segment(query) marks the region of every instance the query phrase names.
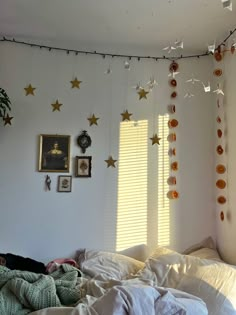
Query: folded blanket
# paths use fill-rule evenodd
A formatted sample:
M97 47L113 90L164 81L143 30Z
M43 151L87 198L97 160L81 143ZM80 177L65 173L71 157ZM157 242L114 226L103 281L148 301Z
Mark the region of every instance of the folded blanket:
M54 272L49 276L49 275L38 274L26 271L10 270L4 266L0 266L0 314L23 315L27 314L33 311L49 307L55 307L71 305L75 304L81 297L80 289L76 286L77 282L77 278L80 274L79 270L68 264L62 264L59 269Z

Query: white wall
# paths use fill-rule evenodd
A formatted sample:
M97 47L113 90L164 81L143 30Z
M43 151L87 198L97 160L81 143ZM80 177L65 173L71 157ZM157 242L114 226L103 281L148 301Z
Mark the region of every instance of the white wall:
M118 169L107 168L104 160L111 154L116 158L118 153L120 113L127 109L134 114L137 120L150 115L156 107L160 113L165 113L166 107L170 102L170 89L168 85L169 61L131 60L131 71L124 70L123 59L84 55L73 56L65 53L9 44L1 43L0 56L0 86L6 89L12 102L12 126L4 126L0 123L0 201L0 252L10 252L47 262L53 258L71 255L79 247L106 248L108 233L114 234L115 222L110 221L108 226L107 214L114 218L116 214L117 173ZM180 59L180 74L176 77L178 84L178 97L175 102L177 109L176 116L179 120L177 149L180 168L178 175L178 188L181 198L172 204L171 216L173 229L171 233L172 247L180 251L209 235L215 236L214 231L215 218L214 187L214 120L213 94L204 92L200 83L194 85L184 82L193 75L206 83L212 76L212 61L208 56L198 59ZM44 190L45 173L38 172L38 134L64 134L71 135L71 174L73 178L72 193L60 193L56 191L58 173L51 173L52 189L49 193ZM74 157L81 154L75 139L83 129L88 130L93 142L87 152L93 158L92 178L84 179L75 178L73 170ZM133 87L139 82L144 85L153 74L159 83L147 100L139 101ZM83 81L80 90L71 90L70 81L74 76ZM100 118L98 126L89 127L87 119L93 112ZM36 87L35 96L25 96L24 89L30 83ZM59 112L53 112L50 104L57 99L64 104ZM188 90L194 93L195 97L189 99L183 97ZM112 68L112 75L103 74L110 64Z
M225 163L227 170L226 174L223 175L227 183L227 188L225 192L225 196L227 199L227 203L221 207L218 206L217 227L217 241L220 252L224 259L228 262L234 264L236 263L235 241L236 237L235 220L235 212L236 196L235 192L236 186L236 164L235 160L236 152L235 140L236 126L235 122L236 112L235 104L236 100L235 78L236 68L236 63L235 54L225 53L224 61L221 65L224 73L224 85L223 87L225 95L224 100L225 124L226 127L224 131L225 133L225 149L226 147ZM224 212L225 217L224 221L220 221L220 211Z

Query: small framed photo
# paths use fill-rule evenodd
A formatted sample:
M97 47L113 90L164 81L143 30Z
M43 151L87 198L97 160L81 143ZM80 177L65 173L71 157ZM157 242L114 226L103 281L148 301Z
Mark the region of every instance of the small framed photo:
M76 156L75 175L77 177L91 177L92 159L92 157L90 156Z
M70 168L70 135L53 135L41 134L39 140L39 172L69 172Z
M58 176L58 192L71 192L72 184L72 176L68 176L60 175L62 176Z

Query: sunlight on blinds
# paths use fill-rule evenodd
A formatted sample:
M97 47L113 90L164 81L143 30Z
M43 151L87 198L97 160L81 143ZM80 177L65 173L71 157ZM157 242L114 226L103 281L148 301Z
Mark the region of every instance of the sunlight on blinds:
M119 163L118 186L118 198L117 221L117 234L116 238L117 242L116 247L118 251L128 247L147 242L147 203L148 159L148 120L142 120L137 123L131 122L121 122L120 127L120 140Z
M169 200L166 196L169 188L167 181L168 177L169 177L170 169L169 165L170 163L168 154L169 146L167 139L169 132L168 123L169 115L161 116L161 114L158 118L158 134L162 139L159 146L158 155L158 244L162 246L166 246L170 245L170 205Z
M167 195L169 188L167 181L170 171L170 163L168 154L169 146L167 139L169 132L168 123L169 115L160 115L158 118L158 130L157 135L161 138L160 145L156 146L152 146L148 136L148 120L139 121L135 125L133 121L125 122L121 122L120 127L119 162L118 185L117 225L116 234L116 251L140 244L146 244L153 248L157 244L166 246L170 245L170 204Z

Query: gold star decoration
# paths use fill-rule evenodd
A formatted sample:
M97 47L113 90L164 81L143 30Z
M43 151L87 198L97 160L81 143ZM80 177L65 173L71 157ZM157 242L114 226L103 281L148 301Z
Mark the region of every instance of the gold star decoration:
M29 95L34 95L34 90L37 89L31 86L33 85L29 84L28 86L24 88L26 95L26 96Z
M152 141L152 145L156 144L160 145L160 142L158 142L162 139L158 137L157 134L154 134L152 138L150 138Z
M127 109L126 112L125 110L122 114L121 112L122 117L122 121L126 121L124 120L130 121L130 116L132 116L132 113L129 113Z
M145 90L146 89L141 88L138 92L139 96L139 100L143 98L147 99L147 94L150 92Z
M56 100L56 102L51 104L51 105L53 108L52 112L53 110L53 112L57 110L58 111L60 111L60 107L63 105L57 101L59 100Z
M72 86L71 87L71 88L75 88L75 87L79 89L80 89L80 85L82 82L83 81L79 81L76 76L74 79L75 80L70 81Z
M109 156L108 160L105 160L106 164L107 162L107 167L113 166L111 167L115 168L116 167L115 164L117 161L118 160L115 160L111 157L113 156Z
M13 118L14 117L10 117L7 113L7 116L5 117L3 117L4 122L4 126L8 124L11 125L11 121Z
M88 118L90 126L95 125L97 125L97 120L100 118L96 117L95 117L94 113L90 118Z

